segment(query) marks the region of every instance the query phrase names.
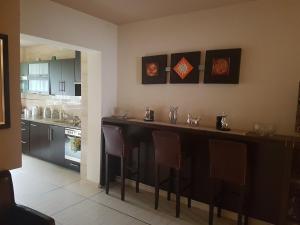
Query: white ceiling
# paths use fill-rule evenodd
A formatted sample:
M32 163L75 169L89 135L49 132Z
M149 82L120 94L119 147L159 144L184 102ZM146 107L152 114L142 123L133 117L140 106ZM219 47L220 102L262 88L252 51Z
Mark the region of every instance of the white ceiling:
M177 14L187 13L189 12L219 7L244 2L251 1L253 0L50 0L66 6L83 12L91 15L111 22L117 24L124 24L144 20L157 18Z

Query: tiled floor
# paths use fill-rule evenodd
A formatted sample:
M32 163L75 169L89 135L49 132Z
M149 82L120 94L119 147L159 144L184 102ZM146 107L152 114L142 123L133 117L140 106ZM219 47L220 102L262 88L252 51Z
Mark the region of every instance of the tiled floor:
M207 213L196 208L187 209L186 205L182 204L182 211L180 220L174 217L175 209L175 205L173 201L169 202L161 196L160 200L159 210L153 210L153 204L154 198L153 194L145 191L136 194L132 188L126 187L126 202L120 201L120 190L117 184L111 185L110 195L106 195L101 189L98 189L97 184L85 181L81 181L78 173L27 156L23 156L23 167L12 172L17 203L26 205L53 217L58 225L142 225L146 224L161 225L188 225L201 224L206 225L208 217ZM218 225L236 224L232 221L223 219L216 219L214 224Z

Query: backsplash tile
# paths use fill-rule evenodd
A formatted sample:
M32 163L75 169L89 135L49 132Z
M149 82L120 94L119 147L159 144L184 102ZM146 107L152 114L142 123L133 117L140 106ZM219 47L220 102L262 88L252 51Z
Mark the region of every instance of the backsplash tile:
M73 116L77 116L81 118L81 96L53 96L49 95L29 94L22 94L21 97L22 109L25 108L30 109L35 106L42 107L40 108L51 107L60 110L60 109L64 111L64 112Z

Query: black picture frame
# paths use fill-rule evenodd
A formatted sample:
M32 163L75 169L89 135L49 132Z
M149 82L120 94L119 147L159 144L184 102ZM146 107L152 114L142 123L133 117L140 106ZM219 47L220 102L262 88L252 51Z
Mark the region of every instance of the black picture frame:
M204 78L204 83L230 84L238 84L239 82L240 67L241 59L241 48L237 48L233 49L210 50L206 51L205 67Z
M296 119L295 131L298 133L300 133L300 82L299 82L298 97L298 102L297 106Z
M153 56L148 56L142 57L142 84L166 84L167 82L167 74L166 70L167 64L167 55L157 55Z
M0 86L0 99L1 97L0 106L1 113L0 118L0 129L9 128L10 128L11 123L10 118L10 113L9 92L9 65L8 44L8 35L4 34L0 34Z
M200 72L199 68L200 64L201 52L199 51L195 51L193 52L188 52L171 54L171 62L170 79L170 83L174 84L178 84L183 83L188 84L199 83L200 79Z

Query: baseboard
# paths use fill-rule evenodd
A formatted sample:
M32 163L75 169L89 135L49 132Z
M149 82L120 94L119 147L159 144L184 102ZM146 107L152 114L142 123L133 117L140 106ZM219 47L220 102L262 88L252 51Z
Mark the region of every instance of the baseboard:
M207 204L192 200L192 206L200 209L204 211L208 212L209 207ZM237 219L237 214L231 211L226 210L222 210L222 216L224 216L226 218L236 221ZM273 224L264 221L252 218L249 218L249 225L271 225ZM146 191L154 194L154 188L148 185L147 185L140 183L140 190ZM129 186L135 188L135 181L128 179L127 178L125 182L127 186ZM163 190L160 190L159 195L166 198L167 196L167 192ZM187 198L185 197L181 197L185 200L182 201L182 204L187 204ZM120 177L116 177L116 181L120 183L121 181Z

